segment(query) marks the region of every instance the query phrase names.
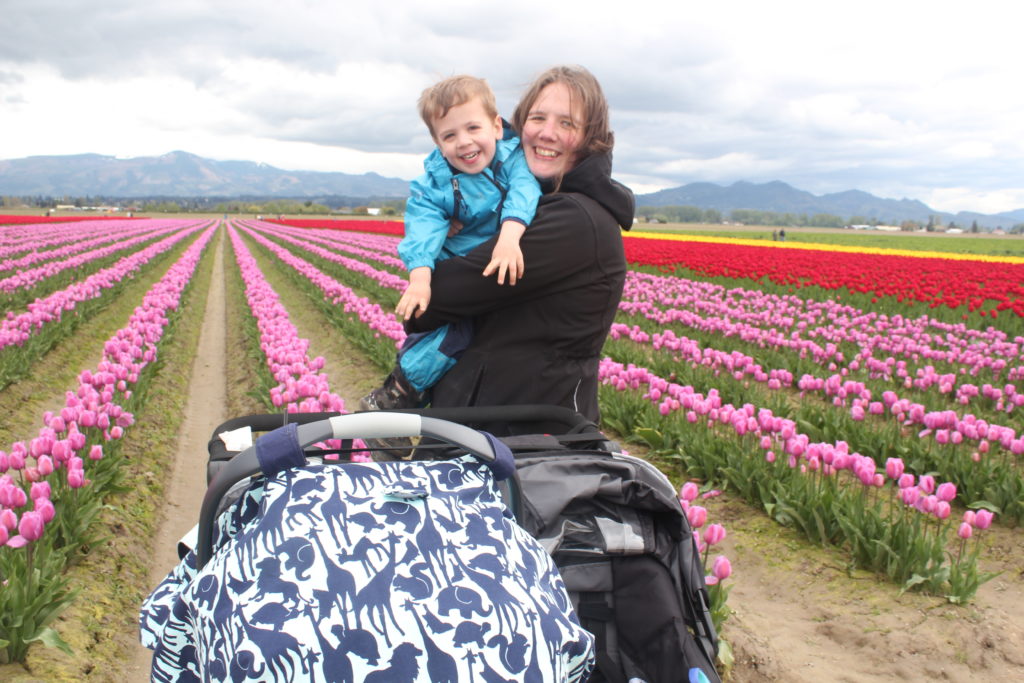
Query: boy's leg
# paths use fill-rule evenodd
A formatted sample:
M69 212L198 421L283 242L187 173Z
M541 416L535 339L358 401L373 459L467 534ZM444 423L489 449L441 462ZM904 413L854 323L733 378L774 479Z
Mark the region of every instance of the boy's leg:
M426 395L431 387L452 367L468 344L472 331L472 323L467 320L443 326L433 331L408 336L399 353L396 367L388 376L382 386L374 390L360 400L360 410L383 410L421 407L426 404ZM367 440L367 445L375 448L374 457L381 459L408 459L411 455L412 440L404 437Z
M468 343L471 324L466 320L442 326L432 331L409 337L398 354L398 364L412 388L418 392L427 392L453 367Z

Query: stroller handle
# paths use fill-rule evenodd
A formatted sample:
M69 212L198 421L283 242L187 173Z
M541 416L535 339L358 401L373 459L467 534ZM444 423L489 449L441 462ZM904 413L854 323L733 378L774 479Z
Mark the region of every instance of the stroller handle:
M495 460L495 453L489 441L480 432L460 424L414 414L398 412L379 412L375 411L340 415L297 427L300 446L305 447L326 439L384 438L425 436L439 439L461 448L487 462Z
M491 443L482 433L461 424L410 413L374 411L333 416L297 427L297 438L301 449L328 439L382 438L423 436L438 439L467 452L488 463L494 462L497 456ZM213 530L217 508L223 496L237 483L262 472L255 445L251 446L231 459L215 476L208 487L202 503L197 533L196 556L196 569L202 569L212 556Z

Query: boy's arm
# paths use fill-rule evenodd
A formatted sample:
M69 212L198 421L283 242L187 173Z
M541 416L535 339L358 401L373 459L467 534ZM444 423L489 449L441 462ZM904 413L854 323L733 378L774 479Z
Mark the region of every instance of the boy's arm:
M431 289L430 285L432 272L431 268L424 266L412 269L409 276L409 284L396 307L397 314L407 320L419 310L419 315L427 310L431 294Z
M502 214L500 219L503 224L510 220L517 220L527 227L533 221L541 192L540 185L529 169L522 149L517 137L498 144L514 145L514 148L502 165L501 171L497 180L507 191L502 206Z
M428 177L422 176L410 183L410 196L406 203L405 216L405 235L398 247L398 252L409 271L422 267L432 268L442 248L450 227L450 218L446 213L435 188L431 185Z
M482 274L486 277L497 272L497 284L504 284L506 271L509 277L509 284L514 286L524 273L525 267L523 255L518 242L535 215L537 203L541 195L539 183L530 171L526 163L524 154L517 137L498 143L515 147L503 163L498 182L508 188L502 206L501 226L498 240L491 254L491 259Z

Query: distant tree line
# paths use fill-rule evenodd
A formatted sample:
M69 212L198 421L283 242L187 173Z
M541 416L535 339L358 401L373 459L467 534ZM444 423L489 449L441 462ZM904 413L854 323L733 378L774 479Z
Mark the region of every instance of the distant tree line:
M3 209L28 208L51 210L59 206L72 206L78 208L101 206L116 206L128 210L149 213L186 213L190 212L211 213L282 215L325 215L336 213L367 214L369 207L379 208L382 216L395 216L404 214L405 199L387 199L339 197L302 199L243 197L239 198L209 197L154 197L132 198L87 195L83 196L4 196L0 198Z
M684 223L717 224L728 222L737 224L779 227L813 227L840 228L850 225L876 226L881 225L898 225L901 230L910 232L921 230L932 232L964 229L953 222L943 225L940 216L930 216L927 223L915 220L883 221L875 217L855 215L845 219L839 216L823 213L810 214L749 209L734 209L725 213L716 209L704 209L694 206L673 206L642 206L637 208L636 215L642 222L659 223ZM1011 234L1024 234L1024 224L1016 224L1007 231ZM965 231L979 234L982 230L975 220Z

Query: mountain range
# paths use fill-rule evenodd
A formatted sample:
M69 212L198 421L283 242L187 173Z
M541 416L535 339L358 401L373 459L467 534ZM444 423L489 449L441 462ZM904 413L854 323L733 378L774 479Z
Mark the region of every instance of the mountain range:
M96 154L27 157L0 161L0 195L19 196L134 198L212 197L235 198L347 198L358 204L375 199L398 199L408 197L408 181L372 173L358 175L336 172L290 171L251 161L216 161L179 150L156 157L119 158ZM996 214L965 212L953 214L936 211L919 201L908 199L883 199L857 189L817 196L779 181L756 183L741 181L725 186L701 181L636 197L638 206L690 206L727 212L737 208L797 214L829 214L846 219L857 216L895 224L910 219L926 224L931 216L966 227L976 221L982 228L1008 227L1024 221L1024 209Z
M36 156L0 161L0 195L23 196L135 198L166 197L312 197L335 196L362 198L405 198L408 194L408 181L372 173L357 175L335 172L290 171L251 161L217 161L181 151L176 151L156 157L119 158L96 154L56 156Z
M961 226L969 226L975 221L982 228L1010 227L1024 221L1024 209L996 214L984 214L977 212L948 213L935 210L917 200L880 198L858 189L818 196L778 181L759 184L740 181L727 186L701 182L637 196L637 205L658 207L667 206L694 206L704 209L716 209L724 213L736 209L747 209L808 215L827 214L847 219L857 216L878 220L885 223L898 224L905 220L915 220L925 225L933 216L945 225L952 221Z

